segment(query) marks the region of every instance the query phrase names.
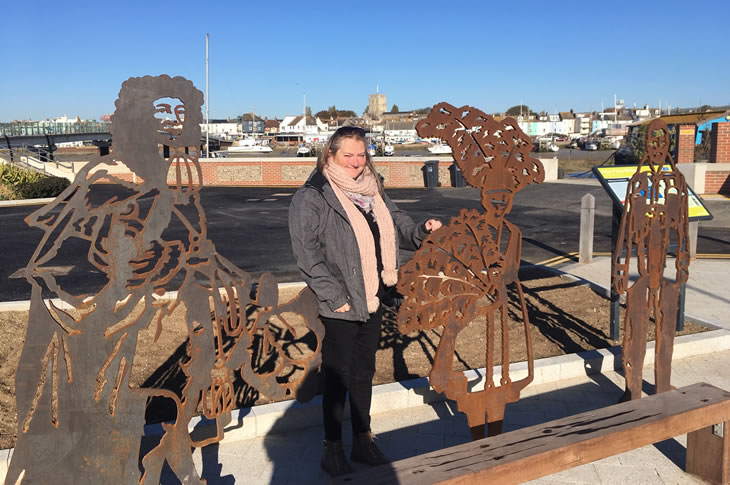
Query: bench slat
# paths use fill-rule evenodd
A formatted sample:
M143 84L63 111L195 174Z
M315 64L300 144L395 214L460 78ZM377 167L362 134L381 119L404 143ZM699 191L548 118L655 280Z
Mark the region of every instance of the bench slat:
M722 422L730 420L730 393L706 383L698 384L572 416L406 459L340 478L334 483L367 484L383 484L392 483L424 485L434 483L457 484L491 480L501 484L518 483L559 472L580 465L638 448Z

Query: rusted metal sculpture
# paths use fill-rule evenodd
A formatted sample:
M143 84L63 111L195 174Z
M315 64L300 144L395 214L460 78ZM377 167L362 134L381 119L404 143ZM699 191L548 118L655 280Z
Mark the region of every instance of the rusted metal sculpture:
M624 322L623 363L627 387L622 400L639 399L642 391L642 369L646 351L647 331L650 317L654 318L656 326L655 369L656 393L671 390L671 363L678 308L679 290L689 277L688 194L686 182L669 152L669 134L666 122L655 120L648 125L646 136L646 152L629 183L617 241L614 281L616 293L626 292L626 308ZM675 279L671 280L664 277L667 255L671 243L676 243ZM629 286L629 271L632 254L635 254L638 279ZM621 255L624 250L626 254L622 264ZM641 171L645 165L649 171Z
M255 301L250 301L251 277L217 253L207 234L206 216L200 201L201 169L199 162L202 94L185 78L164 76L132 78L122 84L113 119L114 156L100 157L83 167L70 187L53 202L30 215L26 221L44 233L24 273L33 290L27 334L16 377L18 419L17 442L5 483L14 485L20 477L23 483L158 483L165 462L184 483L204 483L193 464L191 449L220 440L234 402L233 373L239 371L247 382L274 398L290 395L306 373L319 365L319 345L325 331L318 319L314 294L305 291L290 303L279 306L276 280L269 274L260 279ZM182 306L188 333L187 356L181 365L186 381L182 390L130 387L130 372L134 364L138 333L144 329L154 329L159 339L166 315ZM55 258L64 252L82 256L76 269L103 274L106 284L94 295L79 295L64 291L62 279L51 270ZM151 397L164 397L175 404L175 422L163 424L165 434L144 457L140 452L146 402ZM196 442L187 429L198 408L216 424L216 435ZM303 335L286 321L297 313L316 338L312 355L304 355L299 345ZM125 189L122 195L100 202L93 192L95 183L117 183ZM127 165L135 181L125 181L98 166L103 163ZM63 309L44 296L50 294L64 301ZM253 359L265 359L269 367L260 371ZM178 291L173 299L160 298L170 288ZM254 342L263 343L262 351L253 356ZM170 237L172 227L185 235L180 238Z
M416 124L420 137L437 137L448 143L467 183L481 189L481 203L485 211L465 210L427 238L412 260L401 269L398 288L405 298L398 314L399 330L404 333L444 326L430 375L431 387L457 402L459 409L465 413L474 439L483 437L486 417L489 435L498 434L501 430L506 403L518 401L521 390L533 379L533 356L528 316L522 287L518 279L521 249L521 231L504 218L511 209L514 194L530 183L541 183L544 178L544 170L540 162L530 156L532 143L511 117L498 122L489 115L469 106L457 108L445 103L435 105L427 118ZM462 372L452 370L457 334L478 317L486 318L486 364L485 387L480 391L469 392L467 380ZM528 376L514 381L510 378L509 289L516 293L522 316L523 336L527 351ZM501 362L501 376L495 384L494 360ZM497 333L501 335L497 346Z

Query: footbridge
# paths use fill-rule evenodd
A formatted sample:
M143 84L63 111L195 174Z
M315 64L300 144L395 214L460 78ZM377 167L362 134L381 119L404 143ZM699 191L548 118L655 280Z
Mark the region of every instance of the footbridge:
M38 163L55 162L54 152L60 143L81 142L91 143L99 148L99 155L108 155L112 144L112 136L110 130L110 123L93 121L79 122L63 122L29 121L24 122L0 123L0 145L4 159L12 163L19 161L23 157L30 157L36 159ZM209 141L211 151L220 150L221 140L211 137ZM205 139L201 139L201 149L205 144Z

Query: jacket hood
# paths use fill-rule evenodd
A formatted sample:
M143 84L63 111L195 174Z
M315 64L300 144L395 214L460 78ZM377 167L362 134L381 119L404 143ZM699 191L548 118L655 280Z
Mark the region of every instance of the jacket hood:
M320 192L323 192L325 185L330 183L320 170L315 169L310 175L304 185L314 188Z

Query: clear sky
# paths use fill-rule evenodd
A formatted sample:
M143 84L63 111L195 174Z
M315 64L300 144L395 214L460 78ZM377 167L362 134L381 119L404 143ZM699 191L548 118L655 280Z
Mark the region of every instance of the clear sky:
M66 115L94 119L111 112L122 82L132 76L165 74L186 76L205 92L205 33L210 33L210 118L234 117L255 107L256 114L270 117L301 113L304 94L314 113L331 105L361 113L378 84L390 107L395 103L401 111L430 106L443 100L455 105L469 104L488 112L500 112L522 101L536 111L588 110L612 105L614 93L628 104L681 107L730 104L730 1L521 1L338 1L136 1L6 1L2 8L4 21L0 34L0 120L37 119Z

